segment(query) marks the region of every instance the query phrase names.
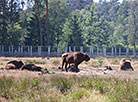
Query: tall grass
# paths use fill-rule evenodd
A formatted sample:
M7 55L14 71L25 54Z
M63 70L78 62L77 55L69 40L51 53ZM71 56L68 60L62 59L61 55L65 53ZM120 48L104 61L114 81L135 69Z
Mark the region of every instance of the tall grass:
M8 101L15 102L85 102L133 102L137 102L138 98L138 80L125 79L111 78L103 78L96 76L88 76L90 77L82 76L78 77L78 76L57 75L56 75L53 75L49 77L43 77L31 79L29 78L23 79L21 80L9 77L1 77L0 80L0 97L1 97Z

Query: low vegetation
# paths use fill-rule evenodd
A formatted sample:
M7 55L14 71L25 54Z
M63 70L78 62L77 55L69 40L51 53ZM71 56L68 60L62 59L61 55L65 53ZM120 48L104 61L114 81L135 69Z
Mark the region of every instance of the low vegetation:
M46 61L40 60L31 60L27 59L29 60L25 60L25 64L31 64L29 63L34 64L46 64Z
M19 79L17 79L13 78L4 76L0 78L0 101L22 102L85 102L133 102L137 102L138 100L138 80L123 79L113 78L103 78L96 76L88 76L90 77L82 76L79 77L74 75L73 76L65 75L52 75L48 77L31 78Z

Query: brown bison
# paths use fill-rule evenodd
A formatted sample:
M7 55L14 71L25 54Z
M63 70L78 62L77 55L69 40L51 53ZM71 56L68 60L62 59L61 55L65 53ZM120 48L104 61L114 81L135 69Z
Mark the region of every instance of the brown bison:
M5 69L8 70L12 69L16 69L16 66L15 65L11 63L12 64L6 64Z
M74 65L74 71L76 71L77 73L78 67L78 66L81 62L85 61L89 61L90 59L90 58L86 53L78 52L74 52L70 53L66 53L62 55L62 71L65 63L65 68L66 72L68 72L67 65L73 63Z
M7 69L19 69L25 64L21 61L11 60L13 61L8 62L5 67Z
M26 64L22 66L21 70L25 70L36 71L42 71L42 68L33 64Z
M67 56L68 56L69 53L63 53L61 57L62 58L62 62L63 62L62 66L64 66L64 63L67 61L65 61ZM69 66L70 68L70 64L69 62ZM62 68L63 70L63 67Z
M119 69L122 70L128 70L129 69L134 70L134 68L132 67L130 62L127 62L125 58L124 58L120 61L120 65Z

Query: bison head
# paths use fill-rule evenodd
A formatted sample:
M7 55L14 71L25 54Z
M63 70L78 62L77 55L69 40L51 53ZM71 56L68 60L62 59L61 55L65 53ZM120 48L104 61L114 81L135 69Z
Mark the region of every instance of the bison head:
M90 58L85 52L84 55L84 59L85 61L89 61L90 59Z

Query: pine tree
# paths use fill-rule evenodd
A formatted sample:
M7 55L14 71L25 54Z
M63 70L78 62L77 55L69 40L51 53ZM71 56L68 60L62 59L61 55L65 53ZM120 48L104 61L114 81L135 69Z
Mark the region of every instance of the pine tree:
M78 19L76 15L72 15L71 19L67 19L65 24L64 25L62 32L63 30L63 40L60 42L62 42L64 46L82 46L83 45L82 32L82 31L79 24L80 24L80 22L79 17Z
M111 28L109 23L105 20L103 16L100 16L100 12L97 11L97 8L95 4L94 3L91 7L90 13L87 17L86 15L85 22L85 23L83 27L84 35L83 33L85 41L84 44L87 46L95 45L97 46L108 45L109 43L109 35L111 34L110 30Z
M127 29L128 27L127 33L128 31L128 37L129 39L128 38L130 45L131 43L134 47L136 53L136 45L138 42L138 5L137 7L138 3L138 0L134 0L136 1L131 1L130 9L129 13L128 22ZM136 54L135 55L136 57Z

